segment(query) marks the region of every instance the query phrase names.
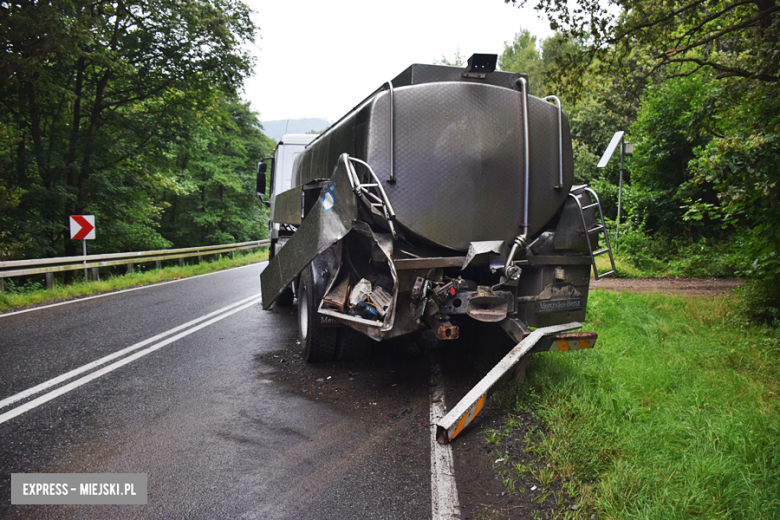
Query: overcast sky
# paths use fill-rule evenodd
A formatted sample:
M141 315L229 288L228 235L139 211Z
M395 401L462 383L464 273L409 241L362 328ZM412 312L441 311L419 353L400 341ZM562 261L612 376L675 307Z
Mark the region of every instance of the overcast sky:
M552 35L548 22L540 19L531 7L521 9L499 0L393 0L381 2L350 0L244 0L255 12L254 17L260 36L253 50L257 58L255 75L246 82L245 96L264 121L313 117L336 120L377 88L413 63L432 63L443 56L452 59L457 51L466 59L473 53L501 54L505 42L510 42L523 27L542 38Z

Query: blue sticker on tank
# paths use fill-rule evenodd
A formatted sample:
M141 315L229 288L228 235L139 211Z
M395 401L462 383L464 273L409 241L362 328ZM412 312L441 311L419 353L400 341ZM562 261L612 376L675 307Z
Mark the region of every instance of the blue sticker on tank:
M322 204L326 210L324 211L328 211L333 207L334 203L334 198L332 193L331 190L327 190L325 194L322 199Z

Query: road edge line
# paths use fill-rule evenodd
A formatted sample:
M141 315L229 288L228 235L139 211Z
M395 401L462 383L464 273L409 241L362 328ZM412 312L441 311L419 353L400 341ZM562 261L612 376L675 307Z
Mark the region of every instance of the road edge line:
M436 439L436 422L446 415L446 409L443 392L439 384L441 377L441 366L434 360L431 364L430 422L431 442L431 494L432 520L453 520L461 518L460 508L451 446L447 444L440 444Z

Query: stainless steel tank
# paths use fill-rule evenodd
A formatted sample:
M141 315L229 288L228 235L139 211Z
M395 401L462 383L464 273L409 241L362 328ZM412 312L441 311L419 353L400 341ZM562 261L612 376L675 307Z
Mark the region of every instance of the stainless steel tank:
M529 164L527 235L531 236L544 228L564 203L572 184L573 166L570 130L566 116L553 104L533 96L528 96L526 137L523 107L525 98L518 81L524 75L494 71L483 79L466 78L461 68L414 64L368 98L309 145L296 161L293 183L298 185L330 177L340 154L345 153L368 162L382 181L396 212L396 222L409 240L419 239L454 251L466 251L472 241L510 240L523 231L525 204L525 139L528 138Z

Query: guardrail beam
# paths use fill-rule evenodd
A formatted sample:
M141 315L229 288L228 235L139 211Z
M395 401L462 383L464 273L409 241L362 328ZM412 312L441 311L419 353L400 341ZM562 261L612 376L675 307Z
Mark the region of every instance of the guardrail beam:
M161 260L178 259L180 267L184 265L184 259L190 257L197 257L201 262L204 255L211 254L218 260L221 254L226 253L233 259L235 251L255 250L262 247L267 247L270 243L269 239L257 241L201 247L110 254L9 261L0 262L0 293L4 288L4 278L42 274L46 276L47 288L51 289L53 285L53 273L92 268L92 280L99 281L99 275L98 268L117 265L128 265L128 273L133 272L133 264L138 263L155 262L156 266L161 269Z

